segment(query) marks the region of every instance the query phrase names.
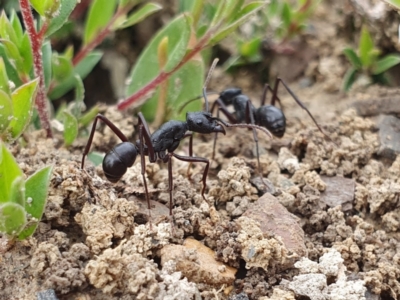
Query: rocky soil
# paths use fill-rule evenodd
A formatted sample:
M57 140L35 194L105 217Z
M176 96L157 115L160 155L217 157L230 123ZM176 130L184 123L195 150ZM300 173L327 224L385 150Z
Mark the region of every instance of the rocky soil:
M329 14L326 5L317 11L314 36L307 37L307 45L316 49L317 55L310 59L291 87L309 108L328 137L322 134L308 116L282 88L280 95L287 120L287 132L282 139L271 139L261 132L258 133L262 174L258 173L253 134L246 129L227 129L227 134L218 136L215 159L211 163L204 199L201 195L203 164L188 164L175 159L173 165L173 216L169 214L168 171L164 163L147 164L146 173L152 209L148 211L139 159L115 185L107 181L101 168L87 161L84 169L79 168L87 137L80 138L68 149L62 146L61 134L53 140L45 139L43 131L33 131L25 136L26 145L17 144L9 146L27 177L44 165L55 165L48 200L43 219L33 237L10 246L5 239L1 239L0 274L0 299L266 299L306 300L360 299L373 300L400 299L400 122L398 118L400 103L399 89L373 86L369 87L356 86L350 94L340 92L341 80L346 69L341 51L348 41L343 33L349 13L343 13L343 6L334 4L336 15ZM238 86L257 103L263 87L254 82L248 69L231 77L216 69L210 89L220 91L230 86ZM117 111L114 106L107 106L102 112L134 141L136 119L130 113ZM104 124L98 126L92 149L106 153L120 141ZM194 155L212 159L213 136L197 134L194 140ZM273 67L284 77L287 57L278 57ZM182 143L176 154L188 155L188 141ZM391 36L390 27L381 37Z

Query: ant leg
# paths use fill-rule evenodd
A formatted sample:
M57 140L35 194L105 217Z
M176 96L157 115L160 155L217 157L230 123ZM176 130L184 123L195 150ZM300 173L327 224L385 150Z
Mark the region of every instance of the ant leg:
M202 183L203 181L203 186L201 194L202 194L203 199L205 199L204 192L205 192L206 184L206 179L208 174L209 166L209 160L205 158L199 157L195 157L183 156L173 153L170 154L181 161L192 162L201 162L206 164L206 166L203 172Z
M149 195L148 191L147 182L145 176L146 167L145 156L144 145L146 144L150 163L156 161L156 155L150 139L151 135L146 121L142 113L140 111L138 115L139 121L138 123L139 127L139 139L140 143L139 148L141 156L141 172L143 180L145 190L147 205L148 203L149 216L151 216L150 210L151 208Z
M172 161L171 157L175 154L171 153L168 153L168 176L169 188L168 188L170 199L169 212L170 216L172 216L173 196L172 197L173 185L172 167Z
M281 82L292 97L302 109L306 111L317 127L321 133L325 136L330 140L332 139L324 132L315 119L311 113L304 104L294 93L283 80L284 79L278 78L277 79L276 87L280 81Z
M260 161L259 148L258 137L257 132L255 128L252 129L253 133L253 138L256 145L256 151L258 167L258 173L261 180L265 185L262 174L262 170ZM255 122L254 115L251 109L252 104L250 100L249 99L246 103L246 121L248 124L250 120L250 124L255 125ZM266 92L265 90L265 94L266 96Z
M124 134L108 119L104 116L100 114L97 114L94 120L89 138L83 153L81 164L81 169L83 169L84 168L85 158L89 152L92 143L96 128L97 122L99 119L105 123L122 141L123 142L128 142L128 140Z
M189 137L189 156L192 157L193 155L193 134L194 133L190 132L184 135L183 139L187 137ZM191 180L191 176L190 171L191 163L190 161L188 167L187 172L187 176L189 180Z
M276 80L275 85L273 90L269 84L265 84L264 87L262 96L261 101L261 106L264 106L266 101L267 96L267 92L270 91L272 93L271 104L273 106L275 106L275 102L276 100L279 104L281 109L282 109L282 106L281 101L277 94L278 88L278 83Z
M225 104L219 97L213 104L212 106L211 113L213 113L214 109L218 104L217 117L219 120L219 112L221 111L227 118L231 123L237 123L237 120L234 115L230 112L229 111L228 107ZM218 134L219 133L215 132L213 145L212 160L214 160L215 156L216 143Z

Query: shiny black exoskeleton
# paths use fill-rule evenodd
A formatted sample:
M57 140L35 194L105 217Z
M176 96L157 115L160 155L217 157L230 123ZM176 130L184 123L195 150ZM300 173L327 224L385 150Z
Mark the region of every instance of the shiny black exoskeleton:
M261 106L256 109L247 95L242 94L241 88L230 88L225 90L219 94L219 98L212 104L211 113L218 107L218 114L220 110L228 119L233 124L243 123L257 125L265 128L270 131L273 135L279 138L284 136L286 128L286 119L282 110L275 105L277 100L280 104L280 100L277 95L279 83L281 83L300 107L304 109L308 114L322 133L329 138L322 130L310 112L306 107L287 85L281 78L277 78L273 89L267 84L265 85L261 100ZM262 171L259 156L259 151L257 134L255 130L253 130L253 135L256 145L256 149L259 173L261 177ZM265 104L268 91L272 92L272 97L270 106ZM213 151L213 158L214 158L216 139L215 137ZM234 111L230 113L228 106L233 106Z
M225 134L225 127L238 127L256 129L263 131L271 136L268 130L254 124L231 124L211 115L208 109L206 86L213 70L218 60L214 60L205 83L203 90L206 106L205 111L189 112L186 115L186 121L171 120L161 125L161 127L152 134L142 113L138 113L138 120L139 138L134 144L128 141L127 137L109 120L104 116L99 114L95 117L90 135L82 157L81 167L83 170L86 155L88 154L92 143L98 120L102 120L120 139L122 142L114 147L103 159L103 170L108 180L115 183L126 173L127 169L133 165L138 155L141 157L141 171L148 207L150 209L149 193L145 176L145 156L148 156L150 162L155 163L158 159L164 162L168 162L168 170L170 205L170 215L172 215L172 191L173 187L172 166L172 157L191 163L194 162L200 162L205 163L202 180L203 186L202 193L203 199L206 185L206 179L209 167L209 160L201 157L194 157L192 148L193 132L205 134L216 133L220 132ZM189 156L184 156L173 153L185 137L190 137L189 144Z
M83 154L81 168L84 167L85 158L89 151L94 135L97 123L99 119L112 129L122 142L114 147L103 159L103 167L104 173L108 180L114 183L118 181L134 163L138 154L141 156L142 172L146 196L148 201L148 194L147 183L145 177L145 161L144 157L148 156L150 162L155 162L159 159L169 163L169 186L171 205L172 203L172 175L171 158L172 156L184 161L191 162L202 162L206 164L202 179L203 183L202 195L204 196L207 175L209 166L209 162L206 158L196 157L192 157L192 150L190 146L190 156L183 156L173 153L179 145L180 141L186 137L190 137L190 145L192 145L192 132L195 132L207 134L215 132L220 132L225 134L225 128L218 122L218 118L213 117L209 112L191 112L187 113L185 122L181 121L172 120L165 123L151 135L147 124L141 112L138 116L139 120L139 138L135 144L131 143L119 129L109 120L105 116L98 114L94 121L91 133ZM221 121L225 125L229 125L228 123Z
M281 109L278 108L274 105L264 105L264 103L257 109L252 105L250 98L242 93L241 89L237 88L229 88L220 93L219 97L213 105L212 112L217 104L220 109L228 118L233 123L251 123L251 119L249 115L247 115L247 109L249 109L254 118L255 124L266 128L275 136L280 138L284 135L286 127L286 119ZM234 109L233 113L229 112L226 107L232 105Z
M90 135L82 157L81 168L84 168L85 157L89 152L93 139L98 119L102 121L123 141L114 147L103 159L103 170L108 180L114 183L118 181L134 163L139 154L141 158L141 171L149 210L150 208L149 196L145 174L145 156L148 156L150 162L156 162L158 159L168 163L169 186L170 202L170 214L172 214L172 193L173 183L171 158L174 157L180 160L188 162L201 162L206 164L203 174L202 181L203 184L202 195L204 197L206 182L209 166L209 160L205 158L193 156L192 146L193 132L205 134L216 133L221 133L225 134L225 127L240 127L258 129L268 134L270 133L263 128L256 125L242 124L230 124L212 116L210 112L188 112L186 115L186 121L180 121L172 120L165 123L157 130L151 134L144 116L140 112L138 115L139 138L135 144L129 142L125 135L109 120L105 116L98 114L94 120ZM179 144L185 137L189 137L189 156L183 156L174 153Z

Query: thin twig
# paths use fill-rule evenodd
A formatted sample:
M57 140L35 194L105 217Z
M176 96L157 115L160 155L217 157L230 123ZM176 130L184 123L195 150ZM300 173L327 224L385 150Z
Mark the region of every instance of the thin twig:
M73 59L73 66L75 66L81 62L90 52L104 40L106 36L110 34L112 30L112 26L114 26L114 24L121 16L122 15L126 13L131 9L131 8L130 4L126 6L118 9L114 16L112 18L107 24L96 36L96 37L83 47L77 54Z
M121 110L125 109L135 102L139 100L143 97L147 95L163 82L167 79L184 65L197 54L202 50L203 50L214 32L214 30L210 30L204 35L192 49L188 51L186 55L183 58L171 71L167 72L162 71L151 81L142 88L126 99L117 105L117 109Z

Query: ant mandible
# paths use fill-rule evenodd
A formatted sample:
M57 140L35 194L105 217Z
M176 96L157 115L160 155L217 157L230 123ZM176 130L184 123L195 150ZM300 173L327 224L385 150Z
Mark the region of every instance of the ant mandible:
M172 193L173 187L172 164L172 157L187 162L198 162L205 163L202 179L203 186L201 194L205 200L204 194L206 186L206 180L209 168L209 160L202 157L194 157L192 148L193 132L205 134L216 133L220 132L225 134L225 127L238 127L256 129L260 130L272 137L268 130L255 124L231 124L213 116L208 110L208 103L207 99L206 86L217 61L216 59L211 67L202 92L206 102L206 111L187 112L186 117L186 121L171 120L164 123L161 127L151 134L147 123L142 113L139 111L138 118L139 139L134 144L128 141L128 139L113 123L104 116L99 114L95 117L90 135L82 156L81 168L84 169L85 158L89 152L92 143L98 119L102 121L119 137L122 142L114 147L111 151L106 154L103 160L103 170L106 177L110 182L116 183L135 162L137 155L141 156L141 172L143 180L148 208L151 209L149 195L145 173L146 166L145 161L145 156L148 156L150 162L154 164L158 159L168 164L168 179L169 185L168 189L170 198L170 215L172 215ZM190 137L189 144L189 156L184 156L174 153L181 141L186 137Z
M275 137L282 138L286 129L286 118L282 110L275 105L277 101L282 108L281 102L277 94L279 85L281 83L300 107L306 111L321 133L323 133L330 141L331 139L321 128L311 113L304 104L294 93L284 81L284 80L278 77L275 82L274 88L272 89L269 84L265 84L261 99L261 106L256 109L247 95L243 94L240 88L229 88L221 92L218 99L213 104L211 110L212 114L218 105L217 117L220 111L226 116L230 123L235 124L243 123L257 125L265 128L271 132ZM254 129L253 132L253 136L256 146L256 151L258 166L258 170L260 177L262 177L262 173L259 155L259 149L257 133ZM266 105L267 94L269 90L272 94L271 104ZM215 153L217 132L214 139L212 158L214 160ZM230 113L228 106L233 105L234 111ZM181 109L187 104L194 100L200 99L200 96L187 102Z

